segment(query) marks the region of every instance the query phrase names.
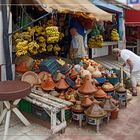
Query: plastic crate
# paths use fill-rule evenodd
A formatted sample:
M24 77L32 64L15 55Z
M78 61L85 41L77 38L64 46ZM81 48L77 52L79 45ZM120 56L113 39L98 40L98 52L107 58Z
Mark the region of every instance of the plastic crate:
M32 103L29 102L23 99L19 102L18 107L20 111L23 111L28 113L32 113Z
M51 58L53 59L47 59L42 62L39 66L40 71L46 71L52 74L55 74L57 70L59 70L61 66L56 60L57 59Z
M72 113L70 109L66 110L65 111L65 120L68 121L72 119ZM59 119L61 119L61 112L57 113L58 120Z
M32 112L33 116L34 116L39 119L46 121L46 120L50 120L50 116L46 113L44 109L36 105L32 104Z

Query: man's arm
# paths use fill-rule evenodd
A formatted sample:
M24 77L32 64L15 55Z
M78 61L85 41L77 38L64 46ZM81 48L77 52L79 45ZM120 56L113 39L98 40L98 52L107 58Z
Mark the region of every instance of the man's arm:
M129 59L127 59L127 64L129 65L130 69L130 73L132 73L133 67L133 62Z

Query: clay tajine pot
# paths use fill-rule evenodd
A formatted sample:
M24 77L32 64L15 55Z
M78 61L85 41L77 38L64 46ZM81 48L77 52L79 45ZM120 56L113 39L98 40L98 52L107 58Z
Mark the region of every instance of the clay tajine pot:
M98 91L94 93L94 97L97 98L105 98L107 96L105 92L103 91L101 87L98 87Z
M88 106L92 105L93 101L90 99L88 95L85 95L81 102L81 105L84 107L90 107Z
M114 91L114 86L108 81L104 81L106 82L102 85L102 89L107 92L112 91Z
M48 77L46 81L42 83L41 84L41 88L46 91L50 91L54 89L55 85L54 81L52 79L51 75L49 74L48 73Z
M94 101L92 105L86 110L84 112L86 116L93 118L98 118L103 117L108 114L107 113L105 110L104 110L99 106L99 102L98 101Z
M117 107L113 104L111 99L112 97L111 96L107 96L104 104L104 108L103 106L104 110L105 110L109 112L111 112L117 109Z
M62 90L64 90L68 88L69 86L66 82L63 76L62 76L60 80L58 80L60 81L56 83L56 88Z
M93 85L92 83L89 76L87 76L84 83L83 84L79 89L78 87L78 92L82 94L92 94L97 91L97 89L94 83Z
M60 77L64 76L59 70L54 74L53 78L55 82L57 82L62 78Z
M123 93L126 92L126 89L125 89L123 84L120 83L118 87L117 85L116 91L119 93Z
M71 108L73 112L80 113L81 113L85 110L84 109L81 105L81 101L76 101L76 103L73 107L72 105L72 108Z

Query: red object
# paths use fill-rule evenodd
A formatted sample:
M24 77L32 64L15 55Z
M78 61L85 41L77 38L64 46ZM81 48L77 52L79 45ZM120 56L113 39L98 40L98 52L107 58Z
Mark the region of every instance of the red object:
M125 22L126 26L140 26L140 11L136 10L126 10L125 13Z

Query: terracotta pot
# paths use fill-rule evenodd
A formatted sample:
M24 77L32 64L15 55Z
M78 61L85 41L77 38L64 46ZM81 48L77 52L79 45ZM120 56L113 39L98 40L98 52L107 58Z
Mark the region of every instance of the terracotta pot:
M70 96L70 100L69 101L73 103L77 102L76 101L74 94L71 94Z
M119 112L119 108L117 108L117 109L111 112L111 117L109 118L113 119L113 120L118 118Z
M73 112L81 113L85 110L84 109L81 105L81 102L80 101L76 101L76 103L73 107L72 105L72 108L71 108Z
M98 101L94 101L93 103L88 109L84 111L85 115L89 117L94 118L105 117L103 116L107 115L107 112L104 110L99 106L99 102Z
M97 98L105 98L107 96L105 92L103 91L101 87L98 87L98 91L94 93L94 97Z
M53 80L52 79L51 75L49 74L48 73L48 77L46 81L42 83L41 84L42 89L46 91L49 91L54 90L55 86L55 84Z
M111 112L115 110L116 110L117 107L113 104L111 99L112 97L111 96L107 96L104 104L104 108L103 106L104 110L105 110L109 112Z
M23 73L27 72L28 71L30 70L28 69L25 62L21 62L23 63L16 65L15 70L16 68L16 72Z
M89 67L88 65L87 69L91 74L95 71L95 69L92 65L91 67L91 63L89 63Z
M44 71L42 72L41 72L38 74L39 80L41 83L46 81L48 77L48 75L49 73Z
M69 86L66 82L63 76L62 76L60 80L58 80L60 81L56 83L56 88L62 90L64 90L68 88Z
M97 89L94 83L93 85L89 77L90 76L86 76L85 82L83 84L79 89L78 87L78 92L82 94L92 94L97 91Z
M114 91L114 86L108 81L104 81L106 82L102 85L102 89L107 92L112 91Z
M84 107L90 107L88 106L92 105L93 101L90 99L88 95L85 95L81 102L81 105Z

